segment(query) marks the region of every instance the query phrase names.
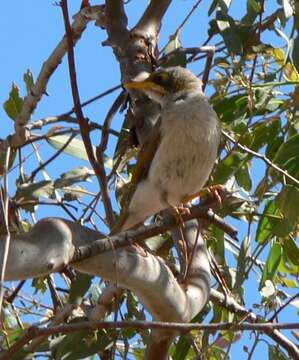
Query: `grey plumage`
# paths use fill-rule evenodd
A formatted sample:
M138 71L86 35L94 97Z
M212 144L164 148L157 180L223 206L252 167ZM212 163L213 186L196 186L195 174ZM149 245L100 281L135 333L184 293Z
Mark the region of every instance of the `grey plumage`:
M168 207L180 205L184 197L194 194L201 190L208 179L216 159L220 138L220 128L218 118L201 89L201 81L189 70L179 67L175 67L153 73L148 79L140 83L140 89L146 93L149 97L161 104L161 120L159 132L160 140L155 152L148 164L149 168L145 178L138 182L132 192L129 203L119 225L118 231L128 229L144 220L148 217ZM131 83L130 87L139 87L138 83Z

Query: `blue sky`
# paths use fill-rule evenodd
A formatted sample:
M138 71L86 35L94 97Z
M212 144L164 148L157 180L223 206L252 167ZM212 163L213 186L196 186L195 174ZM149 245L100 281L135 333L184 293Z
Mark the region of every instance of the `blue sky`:
M0 98L1 105L7 99L12 82L17 83L25 96L25 87L23 81L23 75L27 69L31 70L36 78L43 62L61 39L64 33L64 28L62 14L60 7L53 5L53 1L47 0L14 0L1 3L0 24L4 31L0 31L1 57L1 75ZM119 69L110 47L102 47L100 43L106 39L106 32L90 24L75 49L77 74L81 100L86 100L119 83L120 79ZM66 58L65 58L50 81L47 90L49 96L44 96L32 118L36 120L43 117L61 114L73 107ZM199 46L207 37L208 21L207 10L211 1L203 1L181 33L181 40L184 47L193 46ZM188 0L174 0L164 19L161 35L161 49L168 40L168 36L174 32L195 2ZM117 92L84 108L84 115L101 124L111 103L117 97ZM46 169L53 176L79 166L89 166L86 162L64 155L62 161L55 162ZM129 18L129 25L133 26L147 4L145 0L131 0L126 7ZM13 132L13 123L0 106L1 126L1 139ZM260 299L257 290L256 278L248 280L247 292L248 302L251 306ZM239 342L237 346L233 346L232 359L241 359L246 357L242 350L244 344L248 345L249 338L246 334L243 340ZM52 215L65 217L65 213L54 207L47 207L39 210L37 219ZM234 0L232 10L233 14L241 17L246 7L246 0L238 1ZM80 8L80 1L69 1L69 8L70 14L74 14ZM40 148L43 159L47 159L53 151L48 145L44 145ZM296 315L295 309L282 315L281 319L286 321L293 320ZM265 358L265 343L260 344L255 358ZM123 115L117 115L113 122L113 128L119 129L123 119ZM13 195L16 172L12 172L10 179L9 187ZM237 221L237 225L240 230L240 239L243 238L245 226ZM191 68L197 73L201 71L201 64L197 63ZM260 175L262 167L255 170L255 179ZM94 179L91 189L97 190L97 183ZM113 141L107 150L112 156ZM97 144L99 132L92 136ZM267 1L265 5L270 6L273 1ZM29 153L33 149L27 149L25 153ZM273 40L268 33L269 41ZM94 0L90 4L97 4Z

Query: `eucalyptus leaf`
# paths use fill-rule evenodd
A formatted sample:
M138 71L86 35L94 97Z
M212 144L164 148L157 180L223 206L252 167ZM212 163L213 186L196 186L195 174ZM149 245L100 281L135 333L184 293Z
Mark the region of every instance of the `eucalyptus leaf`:
M15 120L21 112L23 105L24 100L22 96L20 94L20 90L18 86L14 83L13 83L10 91L8 100L4 102L4 103L3 107L7 114L11 119Z
M79 139L73 138L69 145L62 151L67 154L75 157L80 159L88 161L88 156L85 149L84 143L83 141ZM64 135L55 135L57 136L52 136L48 138L47 137L47 142L56 149L58 150L62 148L67 142L68 141L70 136ZM113 167L113 163L112 159L105 155L104 156L104 163L105 167L110 169ZM95 155L96 150L96 146L92 146L92 148Z
M28 95L29 93L30 95L31 90L34 85L34 80L32 72L28 69L27 70L23 77L26 87Z
M59 179L55 180L54 184L55 188L61 188L65 187L70 186L76 183L90 180L91 176L94 176L95 174L93 170L89 168L84 166L85 167L81 167L73 169L72 170L62 174Z
M259 288L260 290L264 287L266 280L271 280L273 283L273 280L275 276L280 262L282 257L282 246L278 243L275 242L272 246L267 258L262 275L262 276Z
M69 295L69 299L70 303L79 305L80 304L85 293L86 293L90 286L92 281L92 276L83 273L79 273L74 281L72 281L72 282Z
M26 200L24 201L33 200L37 200L41 197L49 198L53 196L54 190L54 185L52 181L47 180L43 180L43 181L28 184L28 183L23 184L18 186L16 196L17 200Z

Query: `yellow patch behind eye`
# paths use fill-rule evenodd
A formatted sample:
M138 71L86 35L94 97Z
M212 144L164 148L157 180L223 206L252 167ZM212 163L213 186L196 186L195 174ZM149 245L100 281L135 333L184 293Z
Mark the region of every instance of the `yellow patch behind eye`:
M149 79L154 82L158 84L162 84L166 82L169 78L170 76L168 72L161 72L154 73L150 75Z

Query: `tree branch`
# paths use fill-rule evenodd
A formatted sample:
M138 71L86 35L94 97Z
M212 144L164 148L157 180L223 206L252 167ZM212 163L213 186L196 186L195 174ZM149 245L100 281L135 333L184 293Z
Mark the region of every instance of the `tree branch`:
M160 30L162 20L172 0L154 0L149 3L147 8L137 24L132 31L137 31L142 33L149 38L153 37L152 38L156 40Z
M46 337L56 335L73 333L83 331L93 331L99 329L137 329L141 330L154 329L173 330L180 333L185 333L193 330L224 331L222 330L239 331L254 331L267 332L274 329L299 329L299 323L257 323L217 323L207 324L195 323L191 324L187 323L175 323L152 321L137 321L97 321L93 322L89 321L85 321L69 324L53 326L46 328L42 328L37 326L33 326L27 329L25 333L4 355L0 356L0 360L8 360L20 349L37 337Z
M75 61L74 57L73 40L73 35L69 20L68 9L67 4L67 0L62 0L61 4L63 12L68 48L68 57L69 69L71 84L72 92L74 103L74 109L76 114L80 129L85 148L90 162L96 174L100 187L106 215L107 222L111 228L114 223L114 218L113 211L107 187L105 170L104 166L103 161L97 163L95 156L93 152L91 141L89 135L89 127L87 122L83 115L77 82L76 76Z
M16 147L21 146L26 140L28 135L26 133L24 127L28 122L30 118L42 96L46 91L47 84L51 76L55 71L58 65L60 64L63 57L66 53L68 48L67 40L64 36L57 46L44 63L41 69L37 79L31 90L30 94L28 94L24 100L23 106L20 114L15 121L15 127L16 133L11 138L11 146ZM98 15L99 17L104 9L100 6L90 6L92 7L82 9L79 13L74 16L74 20L72 26L72 31L74 44L79 40L89 21L97 19ZM2 143L2 147L6 145Z
M113 236L99 239L95 241L90 245L77 248L71 263L80 261L96 255L102 253L116 249L136 243L165 232L177 226L177 220L173 215L173 217L158 224L154 224L146 226L141 226L136 229L125 231ZM190 207L190 214L181 214L183 222L198 218L210 221L227 233L232 237L236 239L237 232L236 229L227 224L210 209L208 208L204 208L200 205Z
M109 281L116 281L120 287L132 290L152 315L154 320L174 322L188 322L202 309L209 297L210 279L210 272L208 259L204 240L196 230L198 236L195 243L190 243L191 247L196 246L192 260L190 275L182 288L169 268L162 259L135 247L129 247L115 250L72 264L72 267L76 270L98 276ZM38 222L28 233L20 234L13 234L9 255L6 276L6 280L21 279L39 276L61 270L66 265L70 263L76 248L85 245L91 245L99 236L97 232L70 221L50 218ZM3 252L3 241L0 241L0 256ZM158 330L163 332L165 337L165 330Z
M222 130L222 134L239 148L249 154L264 161L265 163L289 179L297 185L299 185L299 180L295 178L291 175L285 170L284 170L275 164L268 158L264 155L254 151L246 146L241 144L226 132Z
M221 293L211 288L210 300L216 303L220 306L224 307L230 311L242 317L246 316L246 320L256 324L259 320L256 314L248 310L239 304L237 302L235 299L229 296L221 294ZM299 359L299 351L298 347L278 330L279 327L267 327L262 330L270 337L287 351L291 357L295 359ZM283 324L280 325L284 326Z

